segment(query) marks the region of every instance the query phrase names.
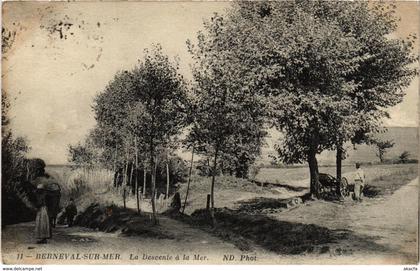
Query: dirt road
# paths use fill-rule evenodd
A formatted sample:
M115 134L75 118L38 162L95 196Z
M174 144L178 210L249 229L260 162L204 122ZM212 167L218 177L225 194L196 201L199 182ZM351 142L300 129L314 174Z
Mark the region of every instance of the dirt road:
M378 198L364 198L363 203L356 203L350 200L340 204L330 202L322 201L309 202L303 206L289 211L279 213L272 215L278 220L318 225L326 227L334 230L342 230L344 234L351 233L351 236L356 236L359 238L351 238L344 240L337 244L331 244L332 249L330 251L331 255L351 255L366 258L373 257L386 263L413 263L417 260L418 218L418 178L398 190L393 194L389 196Z

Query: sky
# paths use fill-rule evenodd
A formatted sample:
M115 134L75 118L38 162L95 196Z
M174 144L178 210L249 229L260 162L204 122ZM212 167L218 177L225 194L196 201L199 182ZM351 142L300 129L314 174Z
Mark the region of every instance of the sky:
M95 96L104 89L118 71L133 68L142 57L144 48L150 48L153 43L160 43L167 54L172 58L178 56L182 73L188 78L190 74L189 66L191 59L186 46L186 39L194 41L197 33L202 27L203 19L209 19L214 12L222 13L229 6L229 2L47 2L8 2L3 5L3 25L17 31L16 39L11 49L3 56L2 71L2 86L6 91L11 103L9 115L14 133L27 138L31 147L30 156L43 158L48 164L62 164L67 162L68 145L81 142L95 124L94 115L91 108ZM391 119L384 122L388 126L417 126L418 114L417 110L419 81L417 77L408 89L403 102L390 110ZM412 32L419 32L419 5L414 2L398 3L398 13L402 19L396 36L405 36Z

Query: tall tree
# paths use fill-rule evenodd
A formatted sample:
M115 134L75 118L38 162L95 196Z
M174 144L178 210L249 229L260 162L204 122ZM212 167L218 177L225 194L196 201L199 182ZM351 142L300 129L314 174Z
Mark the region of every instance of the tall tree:
M232 65L236 65L236 73L243 72L242 83L251 87L252 94L265 96L269 104L273 124L285 134L278 151L284 163L298 163L307 162L310 170L311 193L316 194L318 190L318 166L316 156L324 150L338 149L337 160L341 162L344 152L342 144L350 140L355 143L366 141L369 133L374 133L381 128L382 119L387 116L387 108L401 102L405 89L418 71L411 64L418 60L412 52L413 41L416 37L411 36L406 40L394 38L390 35L397 27L397 19L394 15L392 5L388 7L383 4L373 5L364 2L284 1L280 2L236 2L225 18L222 28L228 38L223 39L230 53L228 57Z
M385 161L384 157L388 149L393 147L395 143L391 140L372 139L370 144L374 144L377 150L376 152L376 156L379 158L381 163L382 163Z
M399 156L398 158L399 158L400 163L404 163L403 164L407 163L411 154L407 151L403 151Z
M119 73L103 92L96 98L94 107L98 127L102 127L104 132L112 136L107 144L112 149L122 145L127 156L126 163L135 161L135 155L137 150L133 150L130 146L142 146L147 150L152 179L152 205L154 222L157 223L155 202L156 190L156 177L157 159L159 152L165 148L180 131L185 124L186 90L184 80L178 72L178 63L171 62L167 56L163 54L161 46L157 45L150 50L145 50L145 56L133 70ZM136 144L133 143L136 138Z

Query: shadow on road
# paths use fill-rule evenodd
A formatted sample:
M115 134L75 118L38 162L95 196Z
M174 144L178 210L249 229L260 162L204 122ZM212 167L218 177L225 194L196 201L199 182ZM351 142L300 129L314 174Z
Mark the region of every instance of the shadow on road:
M189 217L183 216L178 218L199 227L205 228L217 236L236 245L239 248L243 250L252 250L253 244L273 252L280 254L290 255L312 253L318 254L329 253L336 255L341 255L352 254L355 250L374 251L375 253L388 251L387 247L375 243L376 237L356 235L351 231L346 229L334 230L317 225L311 224L296 223L277 220L264 215L252 215L239 210L232 210L226 208L222 209L216 209L215 214L217 224L216 228L210 228L211 219L207 210L198 210Z
M236 209L241 212L245 212L250 214L257 213L262 213L260 212L268 213L272 211L275 212L281 211L283 209L290 207L290 203L293 198L287 199L281 199L261 197L257 197L259 198L255 198L247 200L239 201L239 207Z

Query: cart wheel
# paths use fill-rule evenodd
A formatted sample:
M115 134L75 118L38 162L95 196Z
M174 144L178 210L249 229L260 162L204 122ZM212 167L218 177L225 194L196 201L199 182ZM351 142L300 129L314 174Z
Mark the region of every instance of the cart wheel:
M340 188L340 192L341 196L345 197L349 196L348 182L346 178L343 177L341 180L339 190Z

